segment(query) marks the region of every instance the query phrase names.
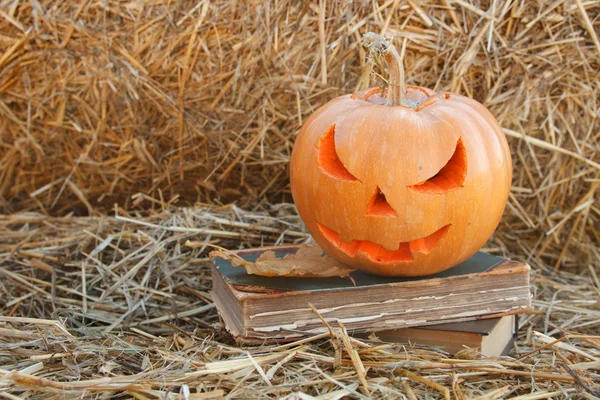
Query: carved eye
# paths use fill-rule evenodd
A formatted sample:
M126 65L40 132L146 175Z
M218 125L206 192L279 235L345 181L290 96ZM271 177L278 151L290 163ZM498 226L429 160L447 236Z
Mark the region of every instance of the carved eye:
M322 171L334 178L339 180L350 181L360 181L348 171L339 158L335 148L335 125L332 125L320 139L318 145L318 158L317 162Z
M463 186L467 171L467 162L466 151L461 139L459 138L457 142L455 151L450 159L438 173L432 177L422 182L415 185L409 186L409 189L420 192L432 194L439 194L444 193L458 189Z

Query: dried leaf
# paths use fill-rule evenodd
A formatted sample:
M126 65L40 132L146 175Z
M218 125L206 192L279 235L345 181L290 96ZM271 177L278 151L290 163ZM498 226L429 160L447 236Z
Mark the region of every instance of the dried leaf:
M228 260L236 267L244 267L249 274L271 277L275 276L296 277L348 277L354 270L326 255L323 255L322 249L317 245L301 245L295 254L289 254L279 259L273 251L266 251L254 262L245 260L235 253L224 251L214 251L210 253L210 257L219 257Z

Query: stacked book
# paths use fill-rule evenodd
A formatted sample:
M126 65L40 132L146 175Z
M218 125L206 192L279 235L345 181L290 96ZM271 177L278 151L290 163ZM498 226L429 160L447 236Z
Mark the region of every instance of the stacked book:
M212 269L213 286L212 297L227 329L238 342L255 344L298 340L303 337L328 332L323 320L332 326L342 322L349 334L359 337L376 337L383 341L440 347L450 353L466 348L476 348L485 355L494 356L506 353L516 333L516 315L531 308L531 296L529 278L530 267L526 264L478 252L473 257L457 266L436 275L414 278L382 277L355 271L349 277L305 278L267 277L248 274L244 268L234 267L228 259L215 257ZM299 246L279 246L237 251L237 255L250 262L255 260L266 251L274 251L277 257L295 253Z

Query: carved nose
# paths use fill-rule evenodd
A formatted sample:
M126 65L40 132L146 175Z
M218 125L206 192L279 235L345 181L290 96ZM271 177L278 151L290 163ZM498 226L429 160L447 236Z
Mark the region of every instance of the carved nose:
M385 195L377 185L374 193L371 198L367 206L366 214L370 216L395 217L398 216L395 210L391 206L388 202Z

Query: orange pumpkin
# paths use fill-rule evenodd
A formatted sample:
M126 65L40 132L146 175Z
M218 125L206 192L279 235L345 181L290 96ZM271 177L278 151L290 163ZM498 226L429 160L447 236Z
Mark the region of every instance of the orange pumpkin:
M423 276L443 271L469 258L490 238L497 226L505 208L511 184L512 166L508 145L501 128L489 111L477 101L457 94L441 93L415 86L403 87L402 60L393 46L378 41L375 55L381 55L391 70L391 88L388 93L381 89L371 89L334 99L317 110L303 125L294 145L290 166L290 174L292 194L299 213L315 240L327 254L351 266L373 274L392 276Z

